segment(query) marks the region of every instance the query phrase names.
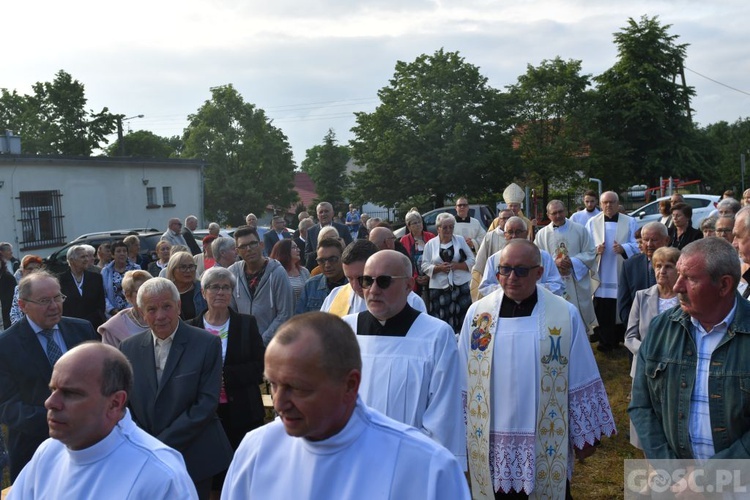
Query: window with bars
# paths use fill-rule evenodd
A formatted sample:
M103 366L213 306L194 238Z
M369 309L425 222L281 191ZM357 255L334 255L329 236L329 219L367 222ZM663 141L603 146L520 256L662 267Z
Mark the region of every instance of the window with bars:
M22 241L19 242L21 251L58 246L66 242L63 225L63 219L61 199L63 195L57 190L51 191L28 191L19 193L21 219L19 220L22 232Z

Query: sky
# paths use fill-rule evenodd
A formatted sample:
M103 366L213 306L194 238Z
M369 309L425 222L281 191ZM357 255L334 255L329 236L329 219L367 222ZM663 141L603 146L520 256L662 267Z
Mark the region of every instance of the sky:
M617 58L613 37L630 19L656 15L687 47L686 80L698 93L692 103L695 121L701 125L750 117L750 29L750 3L746 0L571 0L567 1L545 0L276 0L272 2L251 0L132 0L128 2L39 0L6 2L0 7L3 41L0 87L29 95L33 83L51 81L62 68L85 86L88 108L98 112L103 108L128 116L145 115L126 122L125 130L149 130L160 136L181 135L189 117L210 97L210 87L232 83L245 100L261 108L288 139L298 165L308 149L320 143L330 127L341 144L350 141L355 112L372 112L378 104L377 91L388 85L397 61L409 62L440 49L459 52L465 61L479 67L491 86L500 89L515 83L528 66L557 57L581 60L584 74L598 75L613 65Z

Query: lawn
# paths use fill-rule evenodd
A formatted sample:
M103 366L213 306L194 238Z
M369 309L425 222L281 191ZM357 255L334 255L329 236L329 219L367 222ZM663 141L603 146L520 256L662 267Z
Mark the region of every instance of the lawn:
M644 459L642 452L629 444L629 420L627 415L628 397L631 385L630 366L627 351L623 346L614 352L605 354L594 350L599 369L607 391L617 428L618 434L610 438L605 438L594 454L582 462L576 461L571 487L573 497L579 499L604 499L623 498L624 459Z

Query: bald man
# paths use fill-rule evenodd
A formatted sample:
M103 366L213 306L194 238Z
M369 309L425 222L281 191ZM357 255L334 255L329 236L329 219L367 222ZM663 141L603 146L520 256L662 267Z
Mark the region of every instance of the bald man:
M9 498L29 499L64 498L137 498L160 499L195 499L197 495L180 453L169 447L136 426L126 405L133 385L133 369L124 355L115 348L98 342L79 344L62 356L55 364L49 385L51 393L45 402L50 439L42 443L14 483Z
M458 360L456 343L453 329L443 321L416 310L407 304L413 285L410 259L393 250L381 250L368 259L359 283L363 289L368 311L343 317L356 333L363 359L363 375L360 393L366 404L399 421L416 427L452 452L463 465L466 461L465 435L458 374Z

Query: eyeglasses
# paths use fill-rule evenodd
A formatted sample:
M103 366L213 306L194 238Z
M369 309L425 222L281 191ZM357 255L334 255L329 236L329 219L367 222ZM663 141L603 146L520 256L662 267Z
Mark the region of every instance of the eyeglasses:
M461 203L456 205L458 207L468 207L468 204L466 203Z
M256 240L241 245L237 245L236 248L238 250L245 250L253 248L257 248L260 244L260 241Z
M319 265L323 266L328 263L334 264L338 262L341 258L338 256L330 256L332 257L324 258L319 258L316 260Z
M43 307L47 307L52 303L61 304L68 298L63 294L59 294L55 296L50 298L45 298L37 300L23 299L25 302L32 303L43 306Z
M504 276L510 276L512 272L515 272L516 276L520 278L527 277L532 269L540 267L539 265L529 267L519 266L498 266L498 274Z
M732 233L733 228L721 228L719 229L714 229L715 234L716 233L723 234Z
M230 285L225 285L211 284L213 285L208 285L204 288L207 290L218 293L219 292L231 292L233 287Z
M519 229L515 230L505 230L504 233L509 235L516 236L522 236L527 234L527 230Z
M358 278L359 285L364 289L369 289L375 282L379 288L383 290L388 289L391 285L394 279L404 279L412 277L410 276L393 276L383 275L375 277L365 275Z
M197 269L197 266L194 264L190 264L186 265L181 265L177 266L177 269L183 272L189 272L193 271Z

